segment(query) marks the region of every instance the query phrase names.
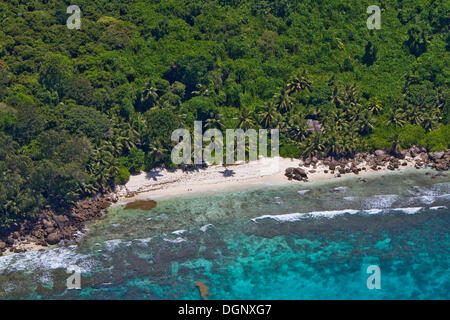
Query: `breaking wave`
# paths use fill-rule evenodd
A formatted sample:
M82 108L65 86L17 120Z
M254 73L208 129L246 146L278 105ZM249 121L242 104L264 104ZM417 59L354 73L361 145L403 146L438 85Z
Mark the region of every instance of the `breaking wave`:
M425 209L424 207L407 207L403 208L378 208L361 210L351 209L338 210L324 211L318 211L303 213L295 213L276 215L265 215L250 219L254 222L265 219L272 219L281 222L289 222L298 221L303 219L320 218L332 218L341 215L348 214L352 215L357 214L380 214L390 212L388 211L401 212L407 214L415 214ZM429 209L433 210L442 209L446 209L446 206L438 206L436 207L430 207Z
M76 251L77 246L73 246L56 248L44 251L32 251L0 257L0 273L15 271L51 270L62 268L66 269L69 265L76 265L81 268L81 272L89 272L98 263L88 254L81 254Z

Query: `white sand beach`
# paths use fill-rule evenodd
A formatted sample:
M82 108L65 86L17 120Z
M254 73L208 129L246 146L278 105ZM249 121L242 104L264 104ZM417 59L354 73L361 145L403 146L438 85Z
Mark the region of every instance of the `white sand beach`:
M323 172L329 167L319 163L315 168L301 165L300 160L280 157L273 158L265 158L255 161L231 165L215 165L193 171L187 172L178 169L173 171L157 168L149 172L142 172L136 175L132 175L127 183L121 187L117 194L119 198L118 205L140 200L153 199L151 200L165 199L185 195L245 189L253 187L288 184L296 184L305 186L309 183L327 179L338 179L335 174ZM308 174L308 182L302 182L288 179L285 175L285 170L290 167L302 167ZM367 166L366 170L360 172L359 176L390 171L386 168L376 171L372 170ZM396 170L414 167L412 159L407 159L408 165ZM365 167L366 163L361 163L357 167ZM345 175L352 176L353 172ZM311 174L311 170L316 171Z

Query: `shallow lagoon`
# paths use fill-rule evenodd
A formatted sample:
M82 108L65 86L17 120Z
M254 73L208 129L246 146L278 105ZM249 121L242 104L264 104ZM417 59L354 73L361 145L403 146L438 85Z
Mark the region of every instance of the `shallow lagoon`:
M202 299L194 283L199 280L208 287L210 299L447 299L450 292L449 258L450 236L450 179L447 174L439 175L433 171L409 171L365 176L366 181L356 176L337 180L286 186L260 188L159 201L156 207L147 210L113 207L105 219L90 226L88 234L78 246L0 257L0 291L3 298L62 299ZM82 271L82 290L65 290L67 275L64 269L70 265L78 265ZM379 265L381 272L381 290L369 290L366 284L367 276L366 270L368 265Z

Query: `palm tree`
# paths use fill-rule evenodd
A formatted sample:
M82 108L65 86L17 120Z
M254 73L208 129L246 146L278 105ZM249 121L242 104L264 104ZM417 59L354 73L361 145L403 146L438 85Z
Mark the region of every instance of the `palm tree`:
M275 103L271 102L270 102L266 105L265 105L263 110L260 114L261 118L260 123L261 124L263 128L272 128L277 125L276 124L279 114L276 107Z
M358 87L354 83L349 85L348 84L344 86L344 90L343 93L345 98L347 102L352 103L360 102L359 101L359 94Z
M407 120L413 124L418 125L422 124L423 120L424 120L423 115L423 113L421 109L418 105L409 105L407 109Z
M281 117L280 115L280 120L278 124L278 127L280 131L286 134L288 134L288 132L290 129L290 123L289 125L290 116Z
M323 152L325 150L325 146L323 143L323 135L324 134L315 132L305 141L304 145L304 149L303 154L304 158L316 155Z
M342 106L344 102L342 95L340 91L337 86L334 86L331 97L331 102L338 108Z
M275 102L277 106L278 110L280 110L281 113L285 113L290 111L293 105L291 98L288 93L284 91L284 92L279 93L275 94L274 98L276 102Z
M361 140L359 135L354 131L348 131L350 132L346 132L343 136L343 143L344 153L349 155L353 155L356 151L361 143Z
M367 134L371 132L374 128L372 113L371 111L366 109L360 115L358 125L359 123L359 131L363 134Z
M215 128L221 130L225 127L222 121L222 119L221 115L217 112L211 112L209 113L209 117L206 121L205 126L206 129Z
M150 149L149 154L151 160L153 164L156 164L162 162L166 157L168 153L168 149L164 147L160 140L158 139L159 140L155 140L150 144L149 149Z
M370 111L374 114L377 114L384 109L382 107L381 105L381 101L380 101L376 98L370 98L368 102L368 106Z
M136 136L137 144L137 145L142 146L142 144L144 140L145 131L147 124L144 115L138 112L134 114L135 115L131 118L132 120L132 126L136 129L137 133L137 138Z
M249 110L243 109L245 110L241 110L239 114L237 119L238 121L238 127L242 129L247 130L250 128L255 126L254 120L252 118L251 113Z
M78 184L77 193L81 195L91 195L96 193L97 191L98 193L98 189L93 183L87 182L78 182Z
M394 154L399 154L400 152L400 142L399 133L395 133L393 136L392 140L392 144L390 150L391 153Z
M119 157L121 155L123 147L122 142L123 141L119 140L116 136L113 136L111 140L107 140L102 143L101 148L100 147L101 152L107 152L113 156L115 157Z
M326 144L328 152L334 155L339 155L343 153L345 149L343 140L341 136L338 132L334 127L331 127L331 128L327 130L326 139Z
M111 143L108 144L98 149L96 149L92 152L90 160L87 167L90 174L95 180L102 191L111 183L118 172L118 162L111 151Z
M136 127L137 122L130 119L130 122L123 122L119 125L115 125L113 136L111 142L114 148L114 152L113 152L116 156L120 156L123 152L127 152L133 148L140 143L140 136L138 131Z
M192 91L192 94L198 96L202 96L207 97L211 95L211 93L208 87L200 83L196 85L197 90Z
M157 87L156 89L151 82L147 84L147 86L142 90L144 91L139 91L137 95L137 99L135 107L136 111L143 112L156 105L157 102L159 98Z
M307 76L306 71L304 71L300 74L295 76L287 83L286 87L286 91L288 95L307 89L310 91L311 82L309 80Z
M307 137L309 133L307 123L305 119L298 115L294 115L293 117L289 117L287 131L290 139L294 141L299 142L304 141Z
M342 130L347 129L349 125L348 121L346 121L346 112L342 109L335 109L330 112L330 114L331 120L334 124L337 130Z
M207 145L211 147L212 148L218 148L219 150L223 150L224 145L223 143L223 139L217 139L217 137L213 137L211 140L210 144ZM211 155L212 157L212 159L206 158L203 159L203 161L212 162L214 159L215 155L215 151L213 151ZM192 150L191 153L192 154L192 158L194 158L195 152L195 150ZM198 152L203 155L203 150L199 150ZM204 149L208 146L205 145L203 149ZM223 163L223 161L225 159L221 159ZM225 156L224 153L223 156Z
M150 101L154 103L152 104L155 104L159 97L158 93L158 89L153 86L153 84L149 83L147 87L145 89L143 95L143 100L146 101Z
M349 122L353 124L357 123L360 121L361 115L361 105L360 105L356 103L350 103L347 108L346 108L344 113L347 120Z
M406 123L404 114L400 108L396 108L398 109L391 109L389 113L388 112L388 117L386 121L386 125L402 126Z
M422 125L427 131L431 131L437 128L438 126L439 121L441 118L440 113L439 115L439 110L432 110L425 116L423 120Z

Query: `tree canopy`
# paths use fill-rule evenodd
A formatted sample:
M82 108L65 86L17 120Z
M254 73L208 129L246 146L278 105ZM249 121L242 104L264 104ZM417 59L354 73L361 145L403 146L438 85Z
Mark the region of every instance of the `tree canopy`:
M77 200L106 190L118 183L124 183L133 172L163 164L170 165L171 131L180 127L192 128L195 120L203 121L204 128L279 128L281 132L281 155L292 157L327 154L339 157L390 146L395 134L403 148L419 143L434 151L449 148L449 93L450 65L449 6L446 0L390 0L381 2L381 30L368 30L366 9L371 3L366 1L268 0L171 0L145 1L78 0L81 11L81 30L66 27L68 1L50 0L45 1L10 1L0 3L0 169L0 227L10 227L27 218L32 219L39 210L48 205L62 212ZM319 121L322 132L310 131L308 120Z

